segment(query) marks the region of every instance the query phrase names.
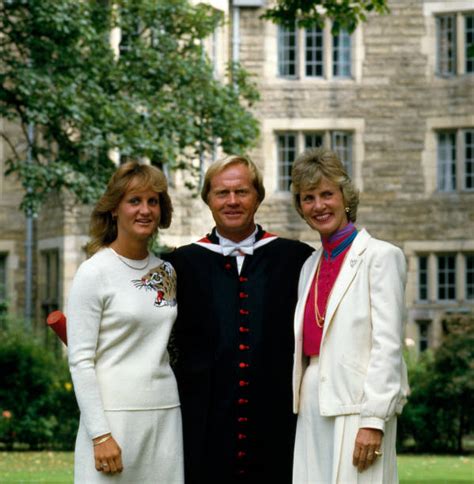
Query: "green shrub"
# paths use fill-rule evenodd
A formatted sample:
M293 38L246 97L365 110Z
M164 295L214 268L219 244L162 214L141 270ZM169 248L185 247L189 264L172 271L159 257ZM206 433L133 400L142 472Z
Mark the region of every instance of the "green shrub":
M21 325L17 323L17 329L10 327L0 329L0 410L0 443L8 450L20 444L32 449L56 449L69 450L73 448L77 430L79 414L65 357L57 357L34 337L23 330Z
M407 443L411 441L415 445L409 451L424 452L434 452L459 453L463 452L463 439L474 429L474 416L472 410L474 406L474 317L470 315L449 318L444 321L445 335L442 345L436 351L428 350L417 359L408 355L407 359L411 392L408 402L398 422L398 447L400 451L407 450Z

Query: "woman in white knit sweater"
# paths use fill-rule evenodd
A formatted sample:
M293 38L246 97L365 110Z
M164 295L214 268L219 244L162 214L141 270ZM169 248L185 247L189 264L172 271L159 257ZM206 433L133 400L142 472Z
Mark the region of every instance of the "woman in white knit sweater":
M147 247L159 228L170 227L172 207L163 173L155 167L129 162L120 166L111 178L105 193L98 202L91 216L91 241L88 246L90 258L81 265L74 279L68 302L68 344L70 368L81 416L75 451L75 483L175 483L184 482L181 422L177 384L169 363L167 345L176 314L176 277L173 267L150 253Z

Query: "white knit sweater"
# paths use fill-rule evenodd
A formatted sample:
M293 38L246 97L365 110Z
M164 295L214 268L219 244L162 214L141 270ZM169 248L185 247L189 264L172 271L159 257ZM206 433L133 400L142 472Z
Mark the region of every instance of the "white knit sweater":
M75 276L69 296L67 315L67 327L69 362L76 395L82 418L91 439L111 431L104 411L163 409L178 406L179 402L176 380L169 364L167 345L172 326L176 318L176 275L170 264L152 256L144 268L146 261L136 261L123 258L108 247L98 252L80 266Z

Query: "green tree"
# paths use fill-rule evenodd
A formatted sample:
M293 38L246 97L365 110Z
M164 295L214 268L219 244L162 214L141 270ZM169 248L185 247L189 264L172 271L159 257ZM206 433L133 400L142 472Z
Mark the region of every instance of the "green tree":
M402 447L405 440L413 438L415 442L415 450L422 452L455 452L459 453L463 451L463 437L469 435L474 426L474 417L472 410L474 403L474 315L452 316L444 321L446 334L442 344L437 350L424 352L418 360L408 359L409 377L411 392L408 402L399 420L399 443Z
M360 22L366 21L367 14L371 12L382 14L389 12L387 0L277 0L276 5L272 8L267 10L263 17L283 25L289 26L293 26L296 21L300 27L304 27L321 24L325 17L331 18L333 22L333 31L337 31L340 28L345 28L350 32L354 31L357 26Z
M444 322L447 335L441 346L435 354L433 378L433 394L439 396L440 405L450 413L453 424L444 438L451 442L451 447L458 452L463 452L463 438L473 429L474 417L472 410L474 406L474 316L465 316L451 317Z
M214 78L212 65L205 53L203 42L223 20L217 11L203 4L193 6L186 0L60 0L12 0L0 3L0 117L22 127L20 136L5 123L0 135L10 148L11 156L6 160L9 174L16 174L24 185L25 195L22 205L27 212L36 212L50 192L66 189L84 203L92 202L102 190L114 166L109 158L110 150L118 150L124 156L146 157L156 164L167 164L170 169L181 168L195 175L196 169L193 162L201 153L212 151L218 143L226 152L239 152L252 145L258 135L258 125L249 108L259 97L246 73L238 66L231 67L232 82L224 83ZM120 56L112 49L110 37L118 26L121 30Z

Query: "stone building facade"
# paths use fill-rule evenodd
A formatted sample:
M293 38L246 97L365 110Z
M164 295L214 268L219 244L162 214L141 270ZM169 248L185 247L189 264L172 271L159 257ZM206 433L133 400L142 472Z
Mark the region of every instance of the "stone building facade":
M273 232L318 246L319 240L294 211L289 190L289 175L293 158L306 147L323 144L339 152L362 193L357 224L365 227L375 236L399 245L406 255L409 269L407 289L407 334L420 350L440 344L443 333L443 320L451 313L472 313L474 308L474 60L467 48L474 40L474 7L471 1L389 0L390 15L372 16L351 35L342 31L334 37L329 21L322 29L283 29L259 18L267 2L260 0L235 0L231 2L210 2L225 12L230 22L209 43L217 65L229 59L239 60L254 76L262 96L254 111L262 125L258 145L249 153L263 171L267 195L257 215L257 221ZM35 288L38 316L47 308L48 280L56 270L57 290L51 305L64 306L72 275L83 256L81 248L86 239L87 210L61 211L56 203L45 209L36 224L37 275ZM6 295L12 311L22 311L23 241L23 216L14 210L21 196L12 184L2 181L0 204L0 271L7 283ZM172 177L175 217L171 228L162 234L160 242L174 247L204 235L213 223L202 201L185 193L178 174Z

